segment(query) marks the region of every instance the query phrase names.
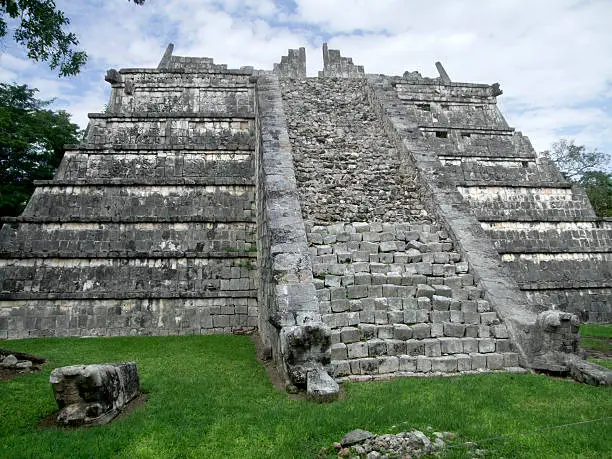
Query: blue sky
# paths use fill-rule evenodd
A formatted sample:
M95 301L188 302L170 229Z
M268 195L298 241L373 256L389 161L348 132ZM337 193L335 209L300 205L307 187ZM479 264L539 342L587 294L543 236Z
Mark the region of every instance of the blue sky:
M322 66L321 44L325 41L371 73L402 74L407 70L417 70L426 76L437 76L434 62L440 59L453 81L484 83L499 82L505 93L498 100L503 113L512 126L529 136L536 150L541 151L561 137L572 138L590 148L612 153L612 0L441 0L428 2L408 0L149 0L141 7L124 0L56 0L56 4L71 20L70 29L79 36L82 48L90 54L88 64L77 77L59 79L45 64L32 63L7 37L0 47L0 81L26 83L39 89L41 98L56 98L55 107L66 109L81 126L86 126L88 112L102 112L110 90L103 77L107 68L156 67L168 42L175 43L175 54L210 57L233 68L249 65L269 70L289 48L306 47L308 71L313 77Z

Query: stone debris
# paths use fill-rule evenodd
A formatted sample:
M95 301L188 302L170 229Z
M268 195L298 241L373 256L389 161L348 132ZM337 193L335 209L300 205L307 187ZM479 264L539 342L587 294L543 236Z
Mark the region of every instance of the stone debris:
M139 377L135 362L87 365L77 365L57 368L53 370L50 376L50 381L60 410L57 416L58 424L74 426L86 424L93 425L104 424L109 422L118 415L125 405L138 395L140 391Z
M345 435L341 442L333 444L332 448L338 451L338 457L347 457L361 459L382 459L402 457L419 457L442 450L447 446L447 442L457 436L453 433L447 432L432 432L430 437L418 430L414 430L392 434L377 435L361 429L357 429Z

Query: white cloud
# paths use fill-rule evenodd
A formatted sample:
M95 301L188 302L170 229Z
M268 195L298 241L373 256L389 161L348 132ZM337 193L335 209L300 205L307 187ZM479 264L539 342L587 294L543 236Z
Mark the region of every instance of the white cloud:
M44 98L56 96L81 121L85 112L102 110L108 89L103 82L104 71L111 67L156 67L168 42L175 42L175 55L208 56L233 68L249 65L269 70L289 48L307 47L307 71L313 76L322 66L320 45L324 40L372 73L402 74L406 70L417 70L428 76L436 76L434 62L440 59L453 80L485 83L500 82L505 94L499 100L510 123L530 136L537 149L542 149L560 136L571 135L592 147L612 151L609 126L612 114L612 35L608 19L612 17L612 2L608 0L442 0L426 4L419 0L296 0L296 9L292 12L277 0L148 0L142 8L126 0L77 2L58 0L57 4L72 21L71 26L90 56L87 68L67 85L53 82L55 75L42 65L32 65L17 53L0 55L0 78L34 81L51 94L40 94Z

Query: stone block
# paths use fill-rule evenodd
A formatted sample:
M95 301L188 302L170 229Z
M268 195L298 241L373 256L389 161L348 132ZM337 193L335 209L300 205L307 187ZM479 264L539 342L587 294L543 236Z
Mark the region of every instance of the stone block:
M433 310L438 311L449 311L450 309L451 298L445 296L433 295L431 301L432 299L432 306Z
M480 354L471 354L470 356L472 363L472 370L486 369L487 367L487 362L486 355Z
M517 353L513 352L504 352L503 354L502 352L503 358L503 365L505 368L518 367L520 366L519 361L519 356Z
M407 340L411 338L412 338L412 328L407 325L397 323L393 325L393 337L398 340Z
M502 354L492 353L486 355L487 364L487 368L491 370L496 370L503 369L504 365L504 358Z
M437 311L435 310L430 312L430 318L431 322L435 323L437 322L441 323L450 321L450 312L448 311Z
M345 312L350 310L350 304L348 300L344 299L335 299L330 302L330 304L332 312L338 313Z
M344 343L353 343L361 340L361 333L359 328L353 327L345 327L340 330L341 342Z
M424 355L425 349L423 342L423 340L415 340L414 339L406 341L406 354L412 356Z
M50 379L56 401L60 409L56 420L61 424L68 425L78 425L85 424L96 425L108 423L124 408L126 404L139 394L140 388L138 372L135 362L86 365L78 365L56 368L51 372Z
M331 347L331 359L334 360L346 360L347 358L347 348L346 344L342 343L338 343L336 344L332 344Z
M494 312L486 312L480 314L481 320L481 324L486 325L492 325L499 324L499 319L497 318L497 314Z
M347 360L338 361L332 360L330 364L332 376L337 377L342 377L351 374L351 369L350 364Z
M497 339L496 342L496 352L500 353L509 352L513 351L511 339Z
M453 323L460 324L464 323L464 313L460 311L456 310L451 310L450 313L450 321Z
M378 373L378 367L379 363L377 358L365 358L360 360L359 359L359 364L360 374L374 374Z
M492 335L496 338L504 339L509 337L508 331L506 325L502 324L498 324L500 325L494 325L491 327L492 331Z
M352 343L347 345L347 351L349 359L362 358L368 357L368 346L367 342L358 342Z
M472 368L472 361L470 356L464 354L460 354L456 356L457 358L457 367L458 371L462 372L465 371L470 371Z
M439 357L435 357L431 359L431 371L436 372L450 373L457 372L458 366L457 362L457 358L453 356L443 356Z
M422 341L424 346L424 350L425 356L432 357L436 357L441 355L441 342L437 339L424 339Z
M387 348L387 355L402 355L406 353L406 342L401 340L390 339L386 340Z
M361 323L358 327L360 331L361 339L364 340L369 340L373 339L377 337L377 329L376 325L372 324L365 323Z
M349 286L346 288L347 292L347 297L350 299L355 299L364 298L368 296L368 290L367 286L363 285L352 285L354 286Z
M456 354L464 352L462 340L458 338L441 337L443 338L439 338L441 349L442 354Z
M432 362L431 358L420 355L416 357L417 363L417 372L426 373L431 372L432 368Z
M450 337L456 337L460 338L464 336L466 327L465 324L444 322L443 324L444 330L444 335Z
M417 285L416 294L417 298L420 297L425 297L432 298L435 294L435 288L429 285L425 284L419 284Z
M378 362L379 367L378 371L382 374L387 373L396 373L399 369L399 361L398 357L394 356L387 356L383 357L379 357Z
M329 402L334 400L338 397L339 391L339 386L329 374L322 368L316 368L308 371L306 388L307 394L310 398L317 402Z
M380 339L392 339L394 334L393 325L383 325L378 327L377 328L377 337Z
M431 332L431 336L434 337L443 337L444 335L444 325L445 324L436 322L437 323L432 323L430 324Z
M402 355L403 356L399 356L399 371L404 372L416 372L417 366L416 367L417 359L418 358L412 356Z
M380 356L385 354L387 349L386 344L383 340L377 339L372 340L368 341L368 356L373 357Z
M479 346L479 352L484 354L485 353L491 353L495 352L496 347L495 346L495 340L492 338L481 338L478 340Z
M418 323L412 326L413 339L423 339L428 338L431 336L431 332L430 325L423 323Z
M463 349L463 353L470 354L479 352L478 351L478 340L475 338L464 338L460 341L462 341Z

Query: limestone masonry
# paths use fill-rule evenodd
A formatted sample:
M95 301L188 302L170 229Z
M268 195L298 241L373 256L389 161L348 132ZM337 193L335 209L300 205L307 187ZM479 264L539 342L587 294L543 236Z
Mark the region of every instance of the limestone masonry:
M69 147L53 181L41 181L22 216L5 220L0 236L0 339L46 336L93 336L229 333L258 329L267 350L290 383L307 389L314 398L329 399L338 392L336 381L480 371L534 369L573 374L576 379L596 383L610 382L606 372L576 356L578 321L612 322L612 223L596 218L583 190L570 185L547 159L536 154L526 137L507 125L496 104L500 85L456 83L437 62L438 78L424 78L417 71L398 76L366 74L363 67L323 45L324 68L317 78L307 78L305 49L290 50L271 71L226 68L209 58L174 57L170 44L157 69L109 70L105 79L113 86L106 113L91 114L83 144Z

